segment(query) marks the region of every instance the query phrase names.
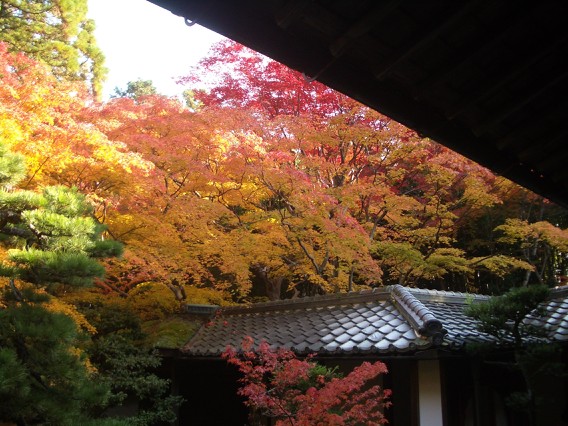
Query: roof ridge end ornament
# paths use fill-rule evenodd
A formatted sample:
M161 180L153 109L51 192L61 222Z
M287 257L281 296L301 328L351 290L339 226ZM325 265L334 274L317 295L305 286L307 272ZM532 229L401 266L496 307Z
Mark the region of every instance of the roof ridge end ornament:
M427 338L431 338L432 343L436 346L442 345L444 337L447 332L444 328L442 322L436 318L432 312L414 295L406 288L398 284L390 287L390 293L392 301L403 316L410 324L419 337Z

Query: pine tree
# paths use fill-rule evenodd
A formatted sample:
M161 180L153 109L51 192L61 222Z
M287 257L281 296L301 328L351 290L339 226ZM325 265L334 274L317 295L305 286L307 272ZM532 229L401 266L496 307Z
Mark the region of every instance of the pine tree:
M537 384L540 380L555 377L566 377L568 372L564 363L560 361L561 350L559 346L546 340L546 329L534 326L531 321L526 321L529 315L537 318L545 313L543 306L549 295L549 289L542 285L530 285L532 286L512 288L502 295L494 297L486 302L470 305L465 313L478 321L478 329L497 338L499 344L496 348L492 343L478 344L470 344L471 353L477 353L490 364L501 365L511 371L519 372L525 384L525 389L511 393L505 401L512 409L524 412L528 424L532 426L538 424L537 417L539 406L544 399L540 394ZM512 359L495 362L491 357L500 351L507 354L506 348L513 353Z
M0 233L1 253L6 253L0 267L0 275L8 278L0 305L0 420L19 424L90 424L89 412L92 407L104 405L110 393L109 388L99 381L95 381L85 355L80 351L81 331L70 316L51 310L48 304L54 292L90 285L95 277L101 277L104 272L96 257L121 254L121 244L101 240L102 228L90 217L91 209L84 196L73 189L58 187L46 187L42 193L19 190L16 185L24 175L23 158L10 152L0 143Z
M133 99L137 101L142 97L147 96L154 95L158 94L157 90L151 80L145 80L139 79L137 80L128 82L125 89L122 89L118 87L115 88L114 93L111 97L116 98L125 97Z
M0 40L8 44L10 51L24 53L28 56L45 62L52 68L54 75L73 80L80 80L87 81L96 97L100 94L102 83L106 76L107 70L104 66L104 55L97 45L94 36L95 23L87 17L87 0L46 0L42 1L18 0L0 0Z

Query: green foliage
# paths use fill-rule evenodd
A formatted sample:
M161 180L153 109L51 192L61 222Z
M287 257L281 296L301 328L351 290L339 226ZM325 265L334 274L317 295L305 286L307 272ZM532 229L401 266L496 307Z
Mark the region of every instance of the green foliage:
M46 187L41 195L25 191L14 191L0 190L0 218L5 218L0 223L0 233L13 236L19 239L24 248L13 248L8 251L9 264L2 265L2 274L8 276L18 276L24 280L39 285L63 284L78 287L92 285L93 279L104 277L104 268L92 257L102 257L106 255L120 255L122 251L121 245L116 242L101 242L100 237L102 229L89 214L93 211L84 195L78 192L76 188L58 187ZM4 149L2 158L11 158L8 151ZM13 168L4 170L4 176ZM13 157L22 162L22 157Z
M52 249L60 251L69 251L84 252L88 245L90 238L92 238L94 229L94 220L89 217L71 217L52 212L48 209L22 211L21 218L26 224L32 233L40 234L39 244L46 249ZM62 239L68 242L59 242ZM76 240L75 244L70 242Z
M52 186L44 189L43 194L44 197L43 206L52 213L68 217L78 217L92 214L94 208L86 201L86 196L78 191L77 188L69 188L61 186Z
M20 305L11 305L0 311L0 360L0 396L2 400L0 411L0 419L25 424L34 423L67 425L80 424L89 420L89 408L104 405L110 390L88 371L84 356L77 347L81 342L81 337L73 320L65 315L51 312L40 305L25 303Z
M10 51L17 52L23 52L28 56L44 62L50 67L56 76L72 80L82 80L88 82L94 94L100 94L101 85L105 78L107 71L104 65L104 56L97 46L94 34L95 25L92 20L87 19L87 0L51 0L39 1L3 0L0 4L0 40L8 44Z
M549 293L548 287L542 286L531 286L525 287L514 288L504 295L493 297L487 302L470 305L465 313L479 321L478 328L482 331L490 334L504 341L514 338L513 342L518 348L523 346L523 338L536 335L534 334L538 332L534 328L523 323L528 314L538 312L537 309L540 303L544 301Z
M86 252L92 257L97 258L120 257L124 254L124 246L120 242L113 240L99 240L94 242L94 244L89 247L87 247Z
M152 80L143 80L139 79L137 80L128 82L125 89L115 88L113 98L121 97L125 97L133 99L137 101L142 97L157 94L157 90L153 84Z
M493 255L479 258L475 257L470 260L471 264L478 270L485 270L498 277L505 277L518 270L525 271L530 271L535 270L533 266L525 261L514 257L502 255Z
M117 304L102 304L96 306L91 304L80 307L82 311L98 331L88 350L91 362L95 365L100 376L100 380L112 390L109 399L109 407L121 406L129 397L135 399L138 404L138 411L136 415L124 419L124 424L133 425L153 425L162 422L171 422L175 420L175 409L182 401L181 397L170 395L170 382L155 375L155 370L161 365L161 360L156 353L148 350L142 343L145 336L142 332L139 318L129 309Z
M177 349L183 346L195 334L202 324L201 321L190 320L180 317L171 317L166 319L160 320L147 321L142 324L142 327L147 336L145 340L150 347L163 348Z
M9 259L17 265L14 269L17 275L26 281L43 285L52 284L61 284L68 285L76 287L92 286L94 278L101 277L104 275L104 267L95 260L88 257L81 253L52 252L30 249L28 250L9 250Z
M568 376L568 370L565 364L561 362L562 348L556 344L541 344L528 346L522 356L518 361L522 368L532 376L545 375L556 377L564 377ZM548 362L543 362L544 359Z
M113 333L126 334L139 344L143 343L147 347L168 348L177 349L184 345L200 326L201 322L185 318L180 312L180 305L173 295L170 289L160 283L144 283L137 286L128 293L128 297L118 298L114 295L105 295L95 290L86 289L66 295L65 300L77 306L80 311L85 314L91 324L95 324L99 335L107 335ZM190 287L188 291L188 303L212 304L211 300L224 302L221 294L211 289L198 289Z
M428 259L429 263L438 267L443 275L449 272L452 272L465 275L467 276L473 272L469 261L465 258L465 253L461 250L453 248L437 248Z
M399 283L404 284L408 281L420 277L426 279L432 279L442 277L451 272L465 275L466 276L472 273L472 269L462 250L451 248L438 248L428 255L424 255L419 249L409 243L401 243L386 241L375 242L374 253L381 263L381 266L388 272L390 277L398 280Z
M526 385L526 389L514 392L508 395L505 401L511 408L518 411L525 412L532 421L539 407L544 404L550 395L544 395L539 392L538 382L549 383L550 378L564 378L568 377L568 369L566 365L562 360L562 347L556 344L550 343L548 344L533 344L528 346L522 350L517 351L516 356L516 364L512 366L522 372Z
M89 298L88 293L84 292L74 298L70 297L65 299L74 304L81 313L87 318L88 322L96 328L97 332L97 336L104 336L114 334L120 334L127 335L134 341L139 341L143 337L140 324L140 319L128 305L96 293L93 290L90 294L94 296Z
M17 417L19 413L23 412L32 392L28 374L25 367L19 360L16 351L12 348L0 348L0 396L2 403L0 406L0 419L6 419L12 417Z
M25 191L9 192L0 190L0 214L7 220L13 220L18 213L25 210L36 208L42 201L42 195L32 191Z
M0 144L0 188L9 187L16 184L24 178L26 172L22 155L9 152L3 144Z
M97 377L90 367L82 348L86 340L72 316L56 311L50 296L44 290L53 284L80 287L92 284L94 278L103 276L105 268L88 254L96 248L101 229L89 215L92 211L84 196L75 189L48 186L41 195L8 187L7 181L14 187L22 177L16 164L24 158L12 155L4 147L0 152L0 176L4 176L4 185L0 192L0 233L2 237L2 253L5 257L0 265L0 275L10 277L10 283L2 296L3 307L0 311L0 398L3 402L0 411L0 420L25 424L56 424L60 425L93 424L92 411L102 410L112 394L111 387ZM20 278L24 283L15 283L14 278Z
M537 317L543 314L540 310L541 305L547 298L550 290L545 286L536 286L513 288L503 295L492 298L486 302L470 305L465 313L478 321L478 329L496 337L502 345L513 349L514 358L505 364L510 369L515 369L520 372L525 383L525 389L511 393L508 397L506 402L514 409L526 412L531 425L535 424L536 408L542 400L542 396L536 393L536 383L543 378L550 377L562 377L568 374L565 363L561 362L561 350L556 344L543 340L546 330L530 325L526 321L528 315ZM488 344L472 348L483 358L496 352L494 346Z
M341 379L344 375L338 371L338 367L328 367L324 365L316 363L311 363L309 368L305 377L300 378L295 387L302 393L304 393L309 389L313 387L319 387L323 383L329 382L333 379Z
M91 350L91 360L97 367L100 372L113 388L114 392L112 403L122 403L130 391L142 398L147 399L151 397L155 387L162 387L162 382L156 376L150 377L147 370L159 367L160 359L153 354L132 344L131 339L119 333L113 333L96 339Z

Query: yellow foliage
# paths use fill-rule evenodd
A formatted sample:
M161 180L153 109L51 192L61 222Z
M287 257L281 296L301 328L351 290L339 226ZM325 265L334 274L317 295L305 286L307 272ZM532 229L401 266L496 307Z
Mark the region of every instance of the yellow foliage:
M55 312L62 313L73 319L73 320L79 328L87 332L92 335L96 334L97 331L95 327L90 324L84 316L84 315L77 311L77 309L72 305L60 299L52 296L46 306L50 311Z
M0 277L0 295L4 293L5 289L8 287L9 283L9 278L1 276ZM6 303L4 301L2 297L0 297L0 309L4 308L6 307Z
M69 347L69 352L73 355L81 360L87 371L92 374L92 373L96 373L98 370L93 365L90 360L85 354L85 353L82 349L75 347L70 346L72 347Z
M0 143L5 144L8 148L15 144L19 143L24 140L25 135L18 120L10 116L3 110L2 105L0 105Z
M134 288L128 293L128 297L125 301L141 320L145 321L163 319L176 313L180 313L180 304L175 298L173 292L165 285L161 283L148 282L140 284Z
M185 288L187 296L186 303L191 304L205 304L212 305L225 306L231 304L227 301L228 297L227 294L218 290L209 288L200 288L192 286L188 286Z
M480 258L472 258L470 261L473 266L477 268L486 270L499 277L504 277L518 270L532 271L535 267L524 261L509 256L499 255Z
M71 318L75 323L78 330L82 330L92 335L96 333L96 330L87 320L74 306L55 296L51 296L48 302L43 305L50 311L53 312L61 313ZM3 292L9 285L9 278L5 277L0 277L0 292ZM17 288L21 288L30 284L16 282L15 284ZM39 289L34 287L37 293L46 293L44 289ZM6 305L0 297L0 307L5 307Z

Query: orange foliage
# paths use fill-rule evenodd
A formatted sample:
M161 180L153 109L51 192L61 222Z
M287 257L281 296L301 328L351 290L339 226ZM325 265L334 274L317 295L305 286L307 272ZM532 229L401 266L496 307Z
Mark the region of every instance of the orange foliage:
M107 279L98 286L125 294L143 282L164 282L178 301L187 296L190 287L217 289L228 298L240 301L252 296L276 298L289 294L305 295L331 291L352 290L394 282L410 283L457 274L469 281L476 268L490 269L482 257L497 255L489 237L477 244L478 222L495 217L488 227L490 232L512 214L502 202L531 197L512 184L443 147L417 136L413 131L328 88L230 41L218 45L210 58L203 61L201 70L186 78L203 106L196 111L185 107L179 101L158 95L114 99L102 105L91 102L82 86L55 80L46 69L23 57L0 52L3 73L0 88L0 137L25 155L30 167L29 186L42 186L55 183L78 187L95 203L97 220L108 226L109 235L127 244L124 259L107 261ZM566 236L547 225L536 225L531 229L557 250L564 250ZM205 73L220 71L220 79L204 91ZM517 216L525 204L515 202ZM500 258L498 265L510 264Z

